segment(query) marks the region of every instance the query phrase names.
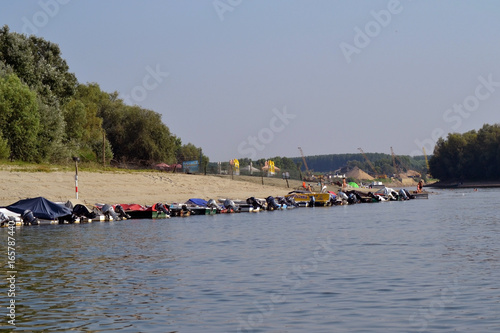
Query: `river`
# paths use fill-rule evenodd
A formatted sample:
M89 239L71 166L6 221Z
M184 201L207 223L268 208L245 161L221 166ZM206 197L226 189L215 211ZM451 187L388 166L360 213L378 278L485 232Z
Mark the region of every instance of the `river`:
M133 220L75 225L48 225L16 228L16 248L15 315L16 331L77 332L433 332L498 332L500 328L500 189L482 189L477 192L466 190L436 190L428 199L331 207L300 208L285 211L197 216L164 220ZM8 283L4 282L2 296L2 331L9 331L14 327L8 324ZM8 229L1 228L0 233L6 263Z

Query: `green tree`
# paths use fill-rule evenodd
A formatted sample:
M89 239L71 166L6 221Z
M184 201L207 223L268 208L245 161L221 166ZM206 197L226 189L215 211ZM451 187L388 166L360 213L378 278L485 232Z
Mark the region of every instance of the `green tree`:
M14 73L0 79L0 130L3 134L4 138L7 139L12 159L18 159L26 161L37 161L40 157L38 150L38 136L40 128L40 122L36 94L29 89Z
M69 68L66 62L62 57L60 49L58 45L35 36L28 37L19 33L11 32L6 24L0 31L0 61L13 70L18 77L31 88L35 90L45 104L58 107L66 103L74 93L77 82L75 75L69 72Z
M2 132L0 129L0 159L5 159L9 158L10 154L10 147L9 149L8 141L3 137Z
M177 153L177 159L178 163L186 161L199 160L200 152L200 148L198 148L194 145L190 143L183 145Z

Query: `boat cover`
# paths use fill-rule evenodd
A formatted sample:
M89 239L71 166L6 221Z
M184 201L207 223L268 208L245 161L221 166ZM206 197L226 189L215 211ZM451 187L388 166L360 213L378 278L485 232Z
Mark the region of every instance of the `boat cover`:
M143 206L138 204L118 204L126 211L145 211L146 209L147 208Z
M62 216L71 215L72 211L67 207L56 203L42 197L38 197L34 198L24 199L17 202L6 207L7 209L16 213L22 214L26 210L32 211L34 216L40 219L52 220Z
M207 201L203 199L197 198L190 198L186 203L186 204L190 204L200 206L206 207L207 205Z

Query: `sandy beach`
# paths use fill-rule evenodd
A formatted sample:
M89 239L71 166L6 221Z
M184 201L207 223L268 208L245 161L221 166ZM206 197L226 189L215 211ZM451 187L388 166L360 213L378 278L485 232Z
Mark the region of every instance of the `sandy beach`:
M274 196L285 195L293 188L287 188L285 180L264 178L264 186L260 177L225 177L157 172L130 172L124 171L102 172L94 172L78 171L78 187L79 199L90 206L96 203L136 203L144 205L149 205L159 202L165 203L184 202L190 198L215 199L222 198L245 199L251 196L264 198L270 195ZM53 201L64 201L75 198L75 171L33 172L0 170L0 206L5 206L22 199L41 196ZM253 181L242 181L247 178L253 178ZM297 186L297 181L292 185Z

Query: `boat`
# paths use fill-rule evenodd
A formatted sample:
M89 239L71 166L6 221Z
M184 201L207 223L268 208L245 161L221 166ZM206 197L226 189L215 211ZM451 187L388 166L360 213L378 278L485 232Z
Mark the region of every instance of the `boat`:
M217 212L217 207L208 207L208 203L206 200L197 198L192 198L185 202L186 206L190 210L192 215L215 215Z
M8 209L4 208L0 208L0 225L1 227L5 227L13 224L17 226L21 226L23 223L20 214L8 210Z
M74 222L72 211L68 207L51 201L43 197L38 197L34 198L31 198L20 200L4 208L15 213L20 214L24 225L52 224L59 223L64 223L64 221Z
M191 211L186 204L174 203L172 204L171 204L169 208L170 214L171 216L182 217L187 217L191 215Z
M127 218L134 219L163 219L170 218L170 214L168 209L162 203L157 203L151 206L144 206L137 204L123 204L115 205L115 211L120 211L120 207L124 212L127 216Z
M331 205L331 195L328 193L324 193L312 192L301 190L296 190L291 192L286 195L285 194L285 198L294 200L296 204L300 207L309 206L307 207L316 206L327 206ZM307 205L304 204L307 203Z

